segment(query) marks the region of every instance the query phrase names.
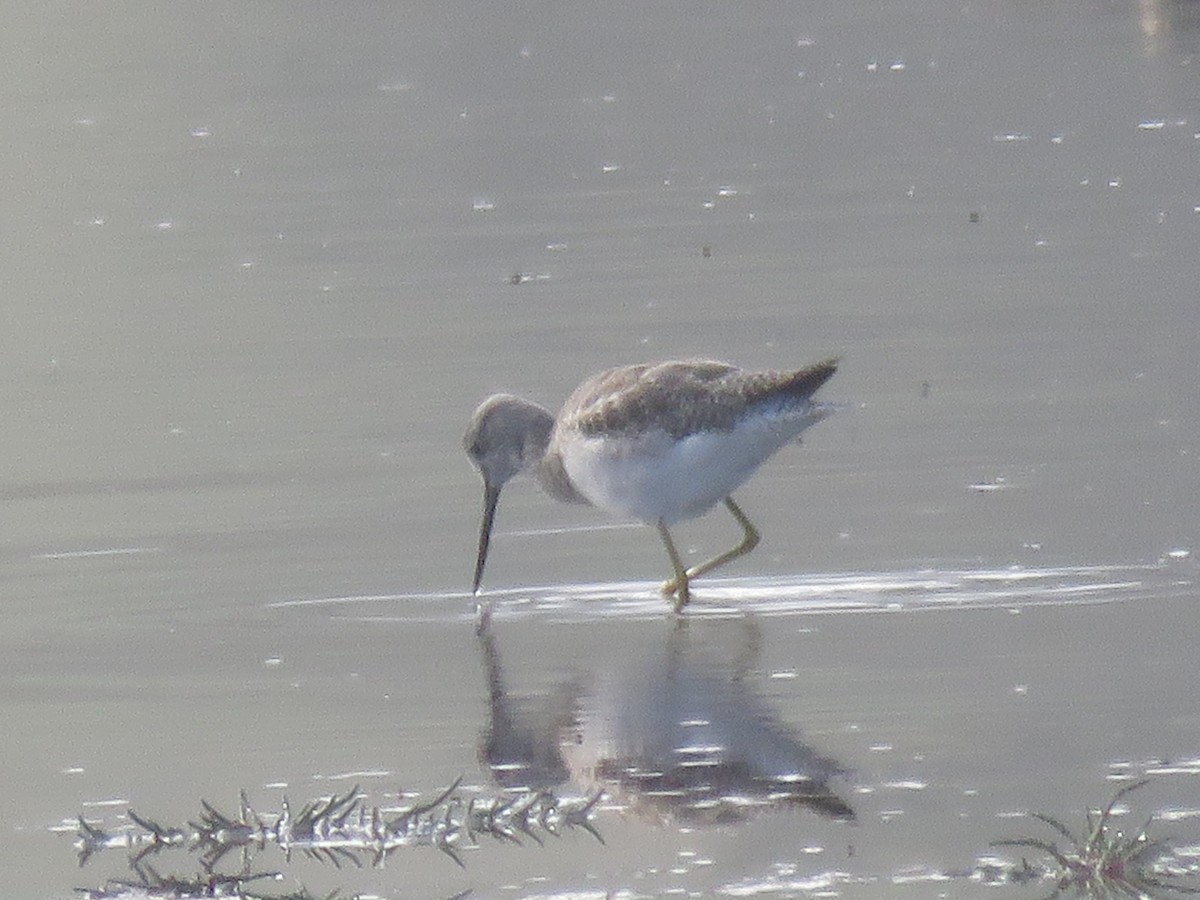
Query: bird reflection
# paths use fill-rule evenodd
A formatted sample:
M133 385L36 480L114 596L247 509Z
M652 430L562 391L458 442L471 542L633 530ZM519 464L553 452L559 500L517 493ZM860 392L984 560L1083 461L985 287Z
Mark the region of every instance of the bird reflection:
M503 788L543 790L568 782L570 775L560 749L561 736L572 727L578 690L571 684L564 684L538 709L528 709L517 699L510 696L504 681L502 664L491 627L485 619L479 633L489 700L489 723L481 737L479 750L480 760L490 771L494 781Z
M480 757L498 784L510 788L547 789L569 783L586 792L602 788L614 802L632 812L658 821L694 825L740 822L761 811L803 806L827 817L852 821L855 812L829 785L844 769L803 742L757 695L745 675L756 665L760 646L757 625L743 621L743 647L734 660L723 664L691 645L686 622L677 624L668 635L663 650L632 663L623 660L611 671L597 672L593 687L584 690L582 679L567 682L536 704L511 698L505 686L501 657L491 625L481 629L479 637L489 695L490 721L480 741Z

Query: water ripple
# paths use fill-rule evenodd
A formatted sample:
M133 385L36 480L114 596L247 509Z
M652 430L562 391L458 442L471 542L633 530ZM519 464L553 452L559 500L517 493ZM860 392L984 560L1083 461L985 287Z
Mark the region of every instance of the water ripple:
M1195 578L1182 576L1177 566L1160 564L982 568L934 568L887 572L820 573L798 576L710 578L696 585L688 617L775 616L916 611L932 609L972 609L1005 608L1014 611L1033 606L1112 603L1194 595ZM658 592L658 581L536 586L488 591L481 599L491 603L496 616L507 618L548 614L557 619L663 618L671 609ZM339 618L399 620L446 621L468 618L474 612L474 598L463 592L430 592L283 599L269 604L270 608L339 607Z

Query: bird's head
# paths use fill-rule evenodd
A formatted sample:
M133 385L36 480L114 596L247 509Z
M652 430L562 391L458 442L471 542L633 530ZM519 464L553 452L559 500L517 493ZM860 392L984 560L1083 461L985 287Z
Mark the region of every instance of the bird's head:
M554 424L552 415L544 408L532 402L507 394L497 394L484 401L475 411L463 439L464 450L484 480L484 503L473 589L478 594L486 559L499 495L505 483L518 473L535 465L544 455Z

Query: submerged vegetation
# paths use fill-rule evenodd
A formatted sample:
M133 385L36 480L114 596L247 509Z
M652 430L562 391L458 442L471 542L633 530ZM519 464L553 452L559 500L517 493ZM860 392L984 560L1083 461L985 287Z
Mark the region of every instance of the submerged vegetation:
M1168 865L1171 849L1166 839L1150 837L1149 829L1154 817L1149 817L1137 832L1127 833L1116 827L1112 820L1118 801L1149 783L1147 778L1121 787L1096 816L1088 812L1086 831L1077 835L1059 820L1047 814L1034 812L1030 816L1046 824L1067 842L1061 849L1055 841L1031 837L994 841L993 846L1028 848L1041 851L1050 861L1039 867L1022 860L1022 871L1030 875L1040 875L1053 881L1055 886L1047 900L1064 896L1099 898L1159 898L1173 895L1200 894L1200 887L1180 882L1178 878L1192 873L1188 870Z
M427 799L410 798L394 808L370 804L357 787L292 808L285 796L278 812L261 814L252 809L243 790L238 813L230 815L201 800L201 813L182 827L165 826L130 809L117 825L107 826L79 818L75 844L81 868L100 853L127 854L131 877L109 880L101 886L76 892L84 900L183 900L218 897L246 900L336 900L341 894L312 894L298 886L289 893L278 892L285 875L264 868L260 853L272 847L290 864L293 853L340 868L383 867L390 856L403 849L434 848L459 867L464 867L463 854L489 838L511 844L544 844L546 838L580 828L604 844L594 821L604 792L563 798L548 790L517 789L495 796L476 795L460 786L461 778ZM1014 862L995 858L969 869L912 876L905 880L965 880L993 886L1051 885L1043 900L1072 897L1103 900L1167 898L1200 894L1200 866L1188 860L1194 849L1175 846L1169 838L1151 833L1156 816L1150 816L1134 831L1120 829L1121 802L1150 782L1145 778L1120 787L1102 808L1087 813L1085 827L1076 832L1054 816L1036 811L1027 814L1054 832L1049 836L1024 836L993 841L991 846L1037 852ZM160 856L191 860L192 875L162 875L157 868ZM818 876L811 884L829 884L828 878Z
M252 809L243 790L238 815L226 815L204 800L200 815L184 827L167 826L128 810L128 823L110 830L79 817L76 845L81 867L102 850L127 851L133 879L111 881L98 890L80 889L79 896L92 900L138 897L147 900L187 900L204 897L227 897L242 900L307 900L312 896L303 891L284 895L258 893L255 885L283 877L277 872L250 872L254 854L274 844L288 861L294 852L339 867L383 866L387 858L403 848L435 847L462 868L462 851L486 837L520 845L524 837L541 846L545 835L561 835L565 830L582 829L604 843L591 818L603 794L563 799L548 791L519 791L499 797L461 798L458 780L430 800L392 810L369 804L356 786L347 792L313 801L294 811L285 796L280 812L260 815ZM188 877L162 876L149 862L150 857L165 851L183 851L196 855L199 873ZM217 865L235 851L240 861L239 874L220 873Z

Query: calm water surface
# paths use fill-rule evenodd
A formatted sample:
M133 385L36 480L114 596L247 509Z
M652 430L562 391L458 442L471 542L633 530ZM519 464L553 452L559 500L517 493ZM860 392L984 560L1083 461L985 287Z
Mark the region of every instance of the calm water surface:
M0 875L5 897L65 897L132 876L123 849L102 850L80 868L72 845L77 814L120 833L129 808L170 826L199 820L202 798L233 814L241 789L264 815L361 785L366 804L398 809L463 779L456 797L487 798L520 781L584 798L606 788L592 823L604 842L580 828L460 847L462 866L431 847L401 849L379 869L263 850L249 868L285 874L254 889L389 897L664 896L1044 896L1049 885L982 885L1023 855L992 840L1057 836L1022 813L1048 812L1075 828L1129 778L1152 777L1120 807L1191 861L1200 842L1200 711L1196 654L1200 229L1200 15L1194 2L1080 3L1053 4L601 5L208 4L189 8L41 3L11 17L0 42L6 129L0 258L7 327L1 330L0 706L4 779ZM777 457L737 497L765 536L755 554L697 588L698 605L680 626L653 592L669 565L653 532L548 501L529 484L507 490L485 582L497 605L490 633L475 635L469 586L481 489L458 444L470 410L487 393L507 389L555 406L584 375L616 363L705 355L765 369L804 365L832 354L844 363L822 394L849 407ZM700 559L734 540L736 526L717 514L679 528L680 547ZM197 853L174 849L150 858L159 874L197 878ZM713 777L699 785L666 766L682 746ZM749 784L713 759L738 752Z

